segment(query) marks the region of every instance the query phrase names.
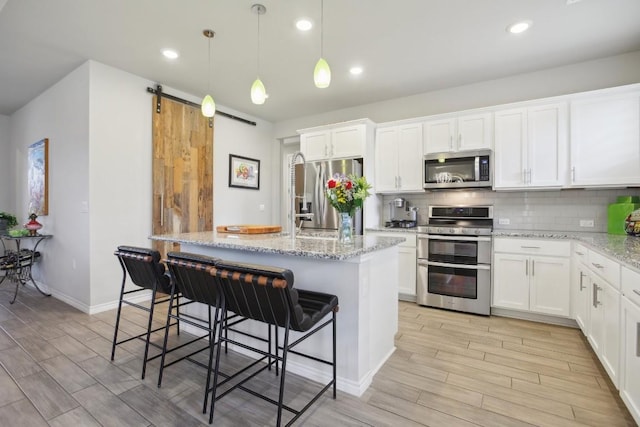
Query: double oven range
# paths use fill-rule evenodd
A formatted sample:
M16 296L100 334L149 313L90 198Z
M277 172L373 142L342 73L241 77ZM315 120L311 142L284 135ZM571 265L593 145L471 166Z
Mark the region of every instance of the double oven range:
M417 304L485 315L490 315L491 283L491 267L493 212L493 206L429 206L428 225L418 227L417 270Z

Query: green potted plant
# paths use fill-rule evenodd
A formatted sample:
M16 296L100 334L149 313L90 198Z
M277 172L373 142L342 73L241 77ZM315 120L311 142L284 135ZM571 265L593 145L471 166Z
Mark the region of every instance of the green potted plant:
M6 212L0 211L0 234L6 234L7 230L14 227L18 224L16 216L8 213Z

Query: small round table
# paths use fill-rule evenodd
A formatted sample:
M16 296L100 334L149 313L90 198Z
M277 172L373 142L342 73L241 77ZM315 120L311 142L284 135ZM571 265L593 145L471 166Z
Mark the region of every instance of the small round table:
M13 237L8 235L0 235L0 240L2 243L4 255L0 256L0 270L6 274L0 278L0 285L6 278L10 281L14 281L16 285L14 296L10 303L13 304L16 300L20 283L23 285L30 281L40 293L47 297L52 294L44 292L33 278L31 272L31 268L34 262L41 256L37 249L41 242L54 236L45 234L37 234L32 236L30 235L17 237ZM21 243L23 239L28 240L35 241L34 249L21 249ZM7 250L4 241L15 241L16 250Z

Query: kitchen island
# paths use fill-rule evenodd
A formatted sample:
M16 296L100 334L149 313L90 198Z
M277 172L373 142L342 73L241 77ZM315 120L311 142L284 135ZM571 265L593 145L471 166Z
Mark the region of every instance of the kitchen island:
M311 290L338 295L340 308L337 318L337 388L347 393L358 396L362 395L370 384L374 375L395 349L394 338L397 331L398 254L398 245L405 239L392 237L356 236L353 243L346 245L340 244L334 236L317 234L299 235L294 239L282 234L246 235L222 233L213 231L150 236L152 240L180 243L182 252L190 252L235 261L275 266L289 269L294 272L296 288ZM331 376L330 368L291 354L287 364L288 370L317 381L327 381ZM300 344L302 350L327 360L331 358L331 331L323 329L312 338ZM265 326L254 322L245 326L251 333L266 334ZM203 305L192 309L191 314L202 316L207 311ZM251 356L256 356L241 349L235 349ZM292 332L291 341L295 340L298 335Z

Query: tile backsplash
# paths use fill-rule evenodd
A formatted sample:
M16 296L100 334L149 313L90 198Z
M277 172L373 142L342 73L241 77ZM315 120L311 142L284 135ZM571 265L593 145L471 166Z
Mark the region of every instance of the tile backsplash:
M389 219L389 202L397 197L404 197L410 205L418 207L418 224L427 223L428 205L494 205L494 228L506 230L552 230L602 232L607 232L607 208L610 203L615 203L617 196L640 196L640 188L628 188L626 189L604 189L592 190L578 189L574 190L498 192L483 190L459 191L438 191L413 194L384 195L382 217L385 221ZM593 220L594 227L580 227L580 220ZM504 223L507 219L510 224L500 224L500 218Z

